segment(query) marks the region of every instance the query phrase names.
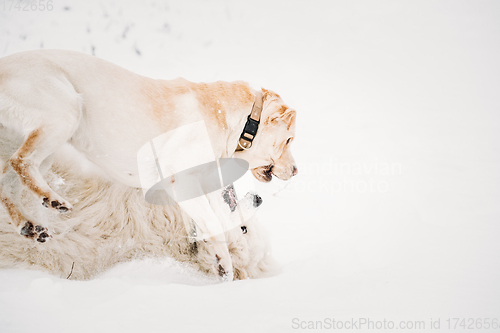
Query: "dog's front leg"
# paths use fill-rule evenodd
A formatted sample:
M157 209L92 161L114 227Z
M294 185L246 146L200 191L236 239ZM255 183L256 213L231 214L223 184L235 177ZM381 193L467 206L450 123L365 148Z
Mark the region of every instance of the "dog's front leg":
M197 232L196 239L206 241L214 250L215 254L213 272L221 277L225 281L233 281L233 272L232 261L229 252L224 232L226 231L224 225L224 220L216 216L208 200L204 195L196 198L180 202L179 205L195 222L197 227Z
M22 186L16 174L12 170L8 170L6 173L0 176L0 201L5 208L11 219L12 224L19 234L23 236L37 241L43 243L50 239L52 237L46 227L39 224L29 217L26 213L21 211L18 205L15 204L11 198L19 199L21 195Z
M65 128L65 125L59 125L55 123L57 125L42 127L33 131L29 135L22 145L9 160L12 168L17 174L22 184L26 186L39 197L43 206L57 211L60 213L66 213L72 209L72 205L52 190L43 178L39 168L44 161L48 158L60 147L67 141L72 133L72 125L65 124L70 128Z

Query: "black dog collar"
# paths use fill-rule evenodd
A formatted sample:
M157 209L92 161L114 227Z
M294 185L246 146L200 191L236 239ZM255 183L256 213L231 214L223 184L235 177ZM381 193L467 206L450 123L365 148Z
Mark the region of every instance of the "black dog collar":
M256 91L255 98L251 113L248 117L242 133L239 140L238 145L239 146L237 150L238 151L250 149L253 141L258 131L263 104L262 95L262 91Z

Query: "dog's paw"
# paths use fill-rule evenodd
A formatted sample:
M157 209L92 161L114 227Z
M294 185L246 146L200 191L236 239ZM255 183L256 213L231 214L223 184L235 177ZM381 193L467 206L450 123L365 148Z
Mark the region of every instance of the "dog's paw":
M229 263L228 263L218 255L216 253L215 258L215 263L214 267L216 273L223 282L233 281L234 278L232 264L229 260Z
M40 225L35 225L31 222L30 221L26 221L24 225L21 227L20 231L20 235L37 241L38 242L43 243L53 237L49 234L48 229Z
M43 200L42 205L47 208L56 210L60 213L67 213L71 211L73 207L72 206L72 205L65 201L61 199L54 199L46 197Z

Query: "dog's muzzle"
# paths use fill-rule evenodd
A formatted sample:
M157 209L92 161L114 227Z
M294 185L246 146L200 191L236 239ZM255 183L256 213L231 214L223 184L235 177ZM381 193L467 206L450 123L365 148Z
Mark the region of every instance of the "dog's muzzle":
M233 212L234 212L238 204L238 201L236 195L235 190L233 185L227 185L223 190L222 195L225 202L229 207L232 213ZM246 200L246 198L251 199L252 204L254 208L255 208L259 207L262 203L263 201L262 197L255 193L248 193L245 197Z
M252 194L253 196L253 205L255 208L259 207L262 203L263 201L261 197L257 194Z

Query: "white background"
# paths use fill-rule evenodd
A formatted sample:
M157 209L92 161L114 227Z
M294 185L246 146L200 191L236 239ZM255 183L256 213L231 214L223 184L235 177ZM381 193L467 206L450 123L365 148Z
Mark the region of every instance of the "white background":
M90 282L67 281L36 271L0 270L0 332L295 332L292 320L356 319L425 321L425 331L431 331L429 321L441 318L441 331L447 331L446 318L500 318L499 134L500 126L500 1L263 1L78 1L54 0L52 11L19 11L8 2L0 4L0 56L37 48L62 48L91 53L146 76L168 79L182 76L192 81L243 80L278 92L288 104L298 110L297 137L292 146L300 173L288 184L277 181L259 188L265 200L259 215L271 235L274 255L283 266L283 272L274 278L210 285L171 262L136 262L122 265Z

